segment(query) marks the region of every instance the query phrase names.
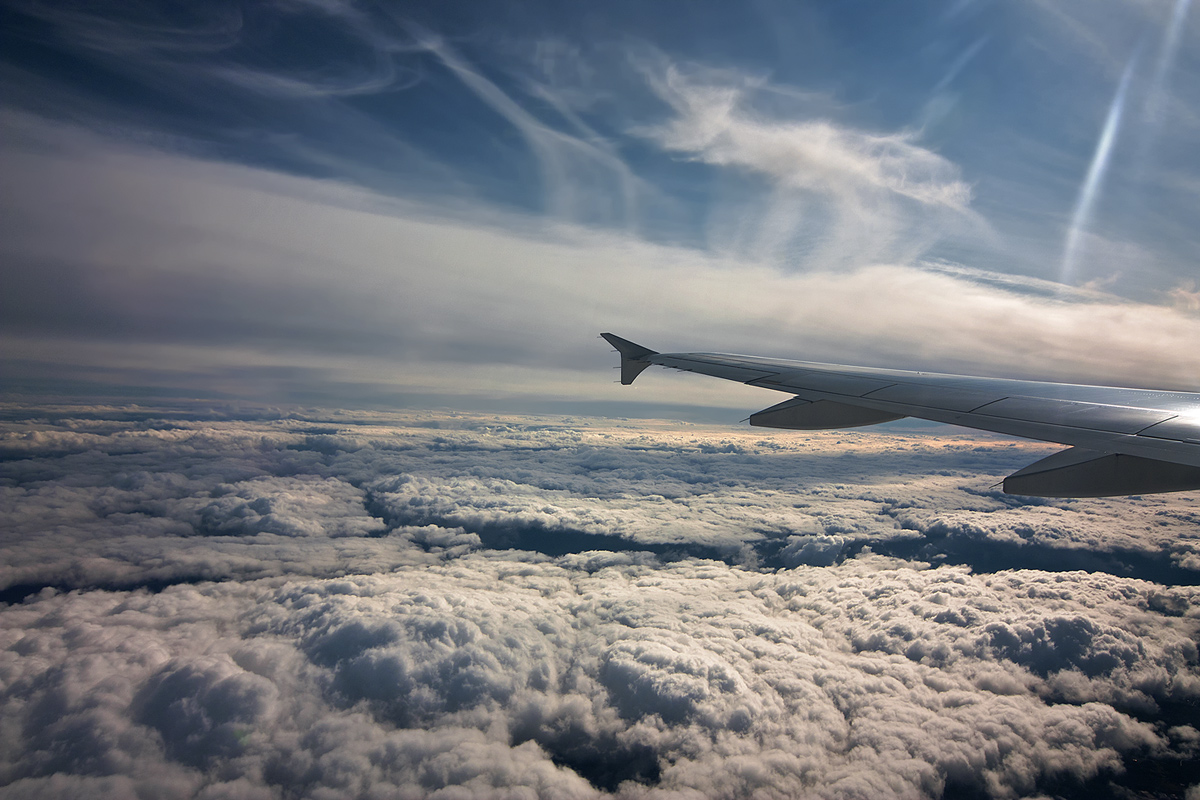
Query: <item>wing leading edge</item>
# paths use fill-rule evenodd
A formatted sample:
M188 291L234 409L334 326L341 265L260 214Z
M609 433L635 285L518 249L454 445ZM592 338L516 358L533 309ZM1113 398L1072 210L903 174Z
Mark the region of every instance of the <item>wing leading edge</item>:
M628 385L653 364L789 393L793 397L750 416L751 425L808 430L853 427L912 417L1072 446L1006 477L1003 491L1019 494L1058 497L1110 496L1200 489L1200 394L1000 379L828 364L713 353L659 353L607 332L602 336L620 352L622 383Z

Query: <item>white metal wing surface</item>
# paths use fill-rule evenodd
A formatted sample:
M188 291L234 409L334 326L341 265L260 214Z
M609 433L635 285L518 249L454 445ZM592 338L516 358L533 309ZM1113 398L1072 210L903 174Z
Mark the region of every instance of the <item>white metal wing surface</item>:
M659 353L606 332L601 335L621 353L622 384L630 384L647 366L656 365L717 377L788 393L793 397L750 416L751 425L793 429L821 429L854 427L912 417L1072 446L1005 478L1004 491L1018 494L1064 497L1123 495L1200 489L1200 394L1001 379L828 364L713 353Z

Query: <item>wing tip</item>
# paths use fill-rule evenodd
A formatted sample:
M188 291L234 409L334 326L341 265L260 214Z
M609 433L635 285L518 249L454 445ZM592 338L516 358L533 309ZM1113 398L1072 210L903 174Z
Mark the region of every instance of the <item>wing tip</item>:
M631 385L638 375L651 364L646 359L651 356L658 355L658 352L645 347L611 333L606 332L599 334L621 354L621 385Z
M643 360L645 357L658 354L658 352L640 345L609 332L604 332L599 335L620 352L623 358L630 358L634 360Z

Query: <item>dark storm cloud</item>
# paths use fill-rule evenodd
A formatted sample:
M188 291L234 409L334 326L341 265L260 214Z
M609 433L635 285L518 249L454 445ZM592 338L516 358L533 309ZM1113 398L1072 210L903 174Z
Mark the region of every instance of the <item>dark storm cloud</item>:
M10 796L264 797L279 791L300 796L589 797L601 796L932 796L965 792L1000 798L1052 791L1069 794L1091 781L1139 787L1151 772L1179 790L1196 781L1196 730L1187 710L1200 700L1196 590L1100 572L973 571L872 554L919 540L928 559L958 537L979 543L1020 541L1027 554L1111 548L1168 558L1196 548L1188 497L1065 502L1014 509L1014 501L986 490L996 477L1045 449L982 438L934 440L909 432L802 434L566 418L294 412L256 421L99 409L37 421L10 408L3 439L3 584L12 603L0 611L0 783Z

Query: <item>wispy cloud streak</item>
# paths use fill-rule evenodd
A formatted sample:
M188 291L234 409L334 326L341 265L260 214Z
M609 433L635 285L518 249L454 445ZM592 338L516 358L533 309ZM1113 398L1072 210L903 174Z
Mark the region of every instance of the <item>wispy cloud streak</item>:
M978 38L957 57L934 88L935 93L943 91L965 68L979 53L989 40L991 36L985 35Z
M622 207L612 215L627 222L631 221L639 180L613 150L556 129L538 119L496 84L471 65L440 38L426 32L417 32L418 41L482 101L517 129L536 158L542 173L544 188L544 209L548 214L566 219L595 216L597 198L605 196L621 201ZM599 177L603 183L615 184L615 192L599 194L590 178Z
M970 209L971 189L954 163L918 143L914 134L904 131L881 133L850 127L806 108L795 108L785 115L768 115L755 105L766 86L764 80L736 70L713 70L668 62L647 69L651 85L674 114L665 122L644 132L667 150L726 171L751 184L764 182L769 189L764 203L732 203L715 218L714 229L729 231L712 244L727 253L791 270L855 268L869 263L912 261L947 236L966 230L987 235L987 225Z

